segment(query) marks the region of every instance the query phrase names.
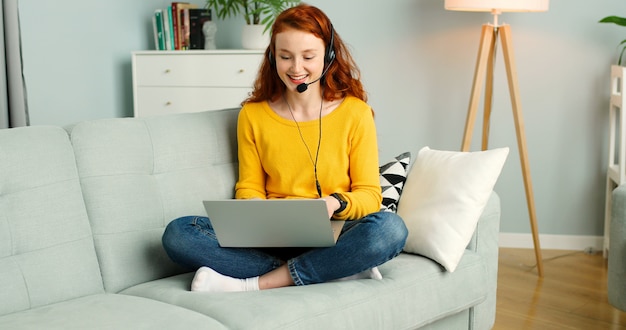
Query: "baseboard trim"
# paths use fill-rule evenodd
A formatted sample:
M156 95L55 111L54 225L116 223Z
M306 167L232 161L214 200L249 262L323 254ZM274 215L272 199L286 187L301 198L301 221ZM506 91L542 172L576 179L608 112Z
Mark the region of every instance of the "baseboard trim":
M603 236L586 236L564 235L555 235L539 234L541 249L572 250L580 250L589 251L589 247L594 251L602 251L603 247ZM508 248L534 248L533 242L531 234L508 233L499 233L499 247Z

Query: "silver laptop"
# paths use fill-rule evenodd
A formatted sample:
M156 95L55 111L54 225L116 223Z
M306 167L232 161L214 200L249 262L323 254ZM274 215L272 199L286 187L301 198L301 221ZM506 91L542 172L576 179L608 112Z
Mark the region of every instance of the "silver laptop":
M344 221L329 220L325 201L320 199L278 199L260 200L228 199L226 200L212 200L203 202L208 216L212 224L220 246L225 247L323 247L334 246L343 226Z

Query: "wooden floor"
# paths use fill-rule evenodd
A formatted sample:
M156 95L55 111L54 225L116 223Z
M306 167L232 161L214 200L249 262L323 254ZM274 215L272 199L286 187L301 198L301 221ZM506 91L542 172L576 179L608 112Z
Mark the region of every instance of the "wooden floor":
M626 313L611 306L607 299L607 263L601 254L588 254L582 251L542 250L544 262L544 276L541 280L537 274L533 249L522 249L500 248L496 319L494 329L498 330L525 329L626 329Z

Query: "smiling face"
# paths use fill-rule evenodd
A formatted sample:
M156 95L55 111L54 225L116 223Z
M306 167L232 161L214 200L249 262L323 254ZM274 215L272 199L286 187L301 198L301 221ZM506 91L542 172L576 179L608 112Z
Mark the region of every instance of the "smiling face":
M324 41L313 34L293 29L287 29L277 34L275 38L276 60L276 68L278 75L289 91L295 91L297 86L302 83L312 82L320 77L324 68L324 60L325 48ZM319 84L315 84L310 87L319 88Z

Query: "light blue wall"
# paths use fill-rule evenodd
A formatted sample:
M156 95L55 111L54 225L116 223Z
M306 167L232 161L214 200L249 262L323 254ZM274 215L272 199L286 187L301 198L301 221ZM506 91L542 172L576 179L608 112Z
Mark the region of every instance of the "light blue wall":
M133 110L132 98L131 51L154 49L151 18L155 8L165 8L170 2L165 0L133 1L27 0L22 0L18 2L22 40L24 74L27 90L31 124L48 124L63 125L81 120L102 118L132 116ZM203 5L203 0L194 2Z
M608 132L609 66L617 59L616 45L626 37L626 29L596 23L601 18L611 14L626 16L624 0L552 0L547 13L503 14L499 21L511 24L540 232L544 234L602 236ZM443 9L443 0L391 0L375 4L356 0L311 0L330 16L338 33L348 42L361 69L371 104L376 112L382 161L406 150L416 153L423 146L440 149L459 150L481 29L481 24L491 21L490 14L450 12ZM166 6L168 1L138 1L116 0L88 3L76 0L21 0L19 5L23 39L24 67L32 124L66 124L86 119L127 116L133 112L130 67L130 51L153 48L150 19L153 8ZM529 233L529 224L506 78L500 52L497 64L490 147L510 146L511 153L496 187L502 199L503 209L501 232ZM218 23L218 48L238 48L241 21L234 19ZM479 150L479 137L476 133L472 150Z

